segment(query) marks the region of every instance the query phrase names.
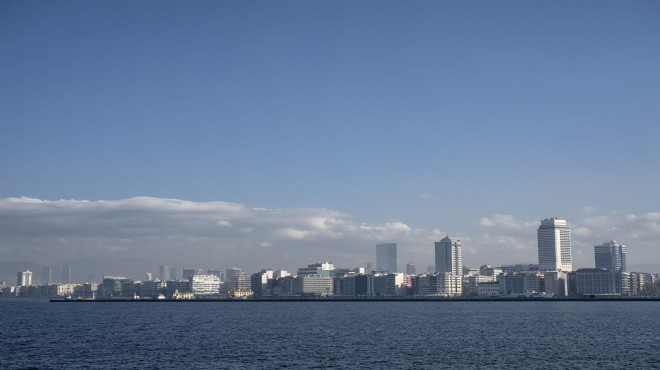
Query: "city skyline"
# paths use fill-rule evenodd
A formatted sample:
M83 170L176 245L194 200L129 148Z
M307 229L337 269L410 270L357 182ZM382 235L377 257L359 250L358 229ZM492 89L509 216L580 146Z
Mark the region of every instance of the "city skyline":
M44 265L71 265L76 275L83 260L116 269L133 264L242 266L255 271L269 263L291 269L312 261L331 260L338 265L374 262L373 245L384 242L398 243L398 262L415 262L419 269L435 263L431 244L449 235L462 242L464 264L530 263L538 259L535 230L540 219L557 216L570 222L574 266L593 266L592 246L613 238L628 246L628 266L660 271L659 165L660 61L658 3L653 1L518 2L422 2L411 4L389 1L256 3L251 1L190 4L169 1L129 3L75 1L49 4L12 0L0 2L0 129L0 262L29 261Z

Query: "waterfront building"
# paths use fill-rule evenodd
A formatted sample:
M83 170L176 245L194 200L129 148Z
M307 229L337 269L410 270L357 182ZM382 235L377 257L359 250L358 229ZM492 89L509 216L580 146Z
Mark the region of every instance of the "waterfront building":
M340 279L340 285L339 294L346 296L356 296L356 277L359 275L351 274L344 277Z
M402 297L406 295L408 286L408 276L402 273L391 273L386 275L385 297Z
M387 274L382 274L378 273L373 275L373 295L376 296L385 296L387 292Z
M500 281L503 285L503 290L504 294L516 294L518 295L543 292L545 288L544 285L544 273L536 271L537 272L510 273L502 274L500 277Z
M409 262L411 263L406 264L406 274L411 275L416 275L417 273L417 271L416 266L414 262Z
M176 280L174 281L170 280L164 283L166 283L165 291L167 296L173 296L175 292L183 293L184 292L191 292L192 290L190 284L192 283L188 280Z
M309 266L299 268L297 274L298 276L315 275L333 277L335 268L333 264L329 262L323 262L319 263L312 263L307 265Z
M502 295L502 290L500 282L480 282L477 287L478 297L482 298L489 297L496 297Z
M463 291L464 295L470 297L475 297L479 296L478 288L479 284L487 282L494 282L494 276L475 274L477 275L471 275L464 278L465 284Z
M142 284L140 282L126 281L121 283L121 295L122 297L133 298L139 297L141 293Z
M436 272L441 274L448 273L459 276L462 276L462 259L461 244L459 240L453 241L447 236L440 241L435 243L435 268Z
M119 297L122 296L122 291L123 283L128 282L132 282L132 280L125 277L117 276L103 276L103 281L99 288L102 297L105 298Z
M194 275L191 277L190 284L192 292L197 296L212 295L216 295L220 293L220 280L218 276L212 275L208 275Z
M251 290L255 297L259 297L270 296L274 273L273 269L268 269L264 268L259 272L251 275Z
M17 286L21 287L28 286L32 285L32 272L28 270L23 270L23 271L17 273Z
M433 296L454 297L462 296L462 276L446 272L448 273L437 273L430 276L429 283L429 295Z
M397 264L397 243L381 243L376 245L376 268L381 271L387 273L394 273L398 271Z
M576 294L577 296L594 295L618 296L622 294L622 289L627 290L625 281L622 288L622 273L601 268L583 268L575 271L575 280ZM627 275L626 273L624 280Z
M420 274L422 275L417 275L412 278L412 285L413 295L418 296L428 296L430 292L430 282L431 274Z
M537 231L538 243L538 249L539 269L543 271L572 271L572 255L570 230L565 220L555 218L543 219Z
M626 271L626 247L617 243L615 240L611 240L598 245L594 246L595 268L604 268L613 271Z
M547 295L551 295L555 297L563 297L567 296L568 292L568 287L567 285L568 281L566 272L558 271L545 271L543 280L544 284L544 290Z
M138 295L144 297L158 298L162 294L164 295L167 291L167 285L169 281L164 281L156 280L154 281L146 281L142 282ZM187 291L189 289L183 289L183 291ZM127 293L123 292L121 293L125 295Z
M362 274L355 276L355 296L368 297L374 296L374 276L370 274Z
M96 296L98 290L99 284L92 282L88 283L84 283L82 286L82 298L94 299Z
M224 288L227 292L236 291L240 289L243 290L251 290L251 277L245 273L243 271L241 268L228 268L225 273L226 281Z
M292 279L292 291L294 295L310 295L325 296L332 295L333 291L333 278L329 276L313 275L304 275L298 276Z

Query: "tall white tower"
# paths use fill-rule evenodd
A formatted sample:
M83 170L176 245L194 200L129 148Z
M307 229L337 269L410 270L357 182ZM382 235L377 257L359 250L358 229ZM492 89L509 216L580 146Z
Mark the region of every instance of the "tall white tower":
M435 271L439 273L450 273L461 276L462 274L462 260L461 245L460 241L453 241L447 236L440 241L435 243Z
M562 271L567 272L572 271L572 255L570 230L565 220L554 218L542 220L537 232L538 238L538 252L539 270L544 271Z
M28 286L32 285L32 272L28 270L23 270L23 271L17 273L17 286Z

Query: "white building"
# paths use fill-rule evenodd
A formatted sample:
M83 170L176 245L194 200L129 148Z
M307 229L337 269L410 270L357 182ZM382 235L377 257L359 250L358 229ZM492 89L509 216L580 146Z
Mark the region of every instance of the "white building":
M190 283L193 293L196 295L212 295L219 294L220 290L220 278L214 275L192 275Z
M626 247L617 243L615 240L611 240L599 245L594 246L595 268L604 268L613 271L626 271Z
M473 275L467 277L464 292L466 296L474 297L479 295L478 288L479 284L486 282L492 282L495 280L492 276L484 275L486 276L480 275Z
M429 285L429 295L433 296L454 297L462 295L462 276L450 273L439 273L430 276Z
M311 275L305 275L301 276L297 276L293 278L292 289L294 295L318 295L323 296L332 295L333 291L333 278L329 276Z
M377 269L387 273L393 273L397 272L397 243L382 243L376 245L376 259L377 257L376 265Z
M23 270L23 271L17 273L17 286L28 286L32 285L32 272L28 270Z
M502 295L501 283L497 282L483 282L478 284L477 289L478 293L478 297L482 298L483 297L494 297Z
M572 271L572 261L571 240L570 231L565 220L554 218L542 220L537 232L538 240L539 271L562 271L567 272Z
M450 273L458 276L462 276L462 260L461 245L460 241L453 241L447 236L439 242L435 242L435 268L437 273Z

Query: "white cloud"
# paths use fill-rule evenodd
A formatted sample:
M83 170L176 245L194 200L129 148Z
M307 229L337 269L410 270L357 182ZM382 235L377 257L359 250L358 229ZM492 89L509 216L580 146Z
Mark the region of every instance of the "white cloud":
M533 227L538 224L536 221L527 221L516 219L510 215L499 214L495 214L490 217L484 217L480 219L479 224L482 226L492 228L501 228L507 230L514 230L527 229Z
M241 204L221 202L193 202L184 200L143 197L107 201L43 200L28 198L14 198L0 199L0 259L9 260L22 259L44 261L93 256L103 258L120 253L137 258L151 258L163 261L200 260L221 265L230 260L246 267L283 264L290 269L314 260L333 260L337 265L356 266L374 259L376 242L395 239L405 248L432 253L432 240L437 238L438 230L415 229L402 222L375 224L354 222L349 215L330 209L279 209L251 208Z
M583 214L588 215L594 213L596 210L596 208L592 206L588 205L584 207L583 206L582 210L581 210Z
M522 219L506 214L496 214L479 219L474 229L449 234L440 229L418 228L401 221L395 221L377 224L353 220L350 215L330 209L273 209L248 207L242 204L222 202L193 202L184 200L139 197L111 201L43 200L28 198L0 198L0 260L60 261L80 257L110 258L115 257L145 258L184 265L189 261L199 261L216 266L241 265L249 271L267 266L292 270L309 262L328 260L339 266L358 266L375 259L375 244L384 241L398 242L400 261L414 261L420 266L433 265L433 242L447 236L461 240L465 249L464 262L469 265L535 262L537 258L536 245L536 230L540 221ZM569 220L573 233L575 266L593 266L593 245L613 238L629 247L629 264L660 260L660 211L638 214L613 213L604 215L591 214L581 219Z

